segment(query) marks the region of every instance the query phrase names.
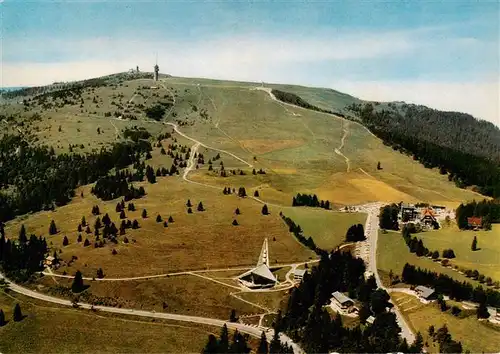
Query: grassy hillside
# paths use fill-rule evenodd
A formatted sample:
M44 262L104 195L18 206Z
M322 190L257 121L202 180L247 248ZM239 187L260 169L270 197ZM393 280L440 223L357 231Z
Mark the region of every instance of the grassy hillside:
M5 132L14 132L18 129L33 133L33 142L51 144L58 151L64 151L73 143L75 152L97 149L109 142L122 139L122 130L133 125L145 127L154 135L171 130L171 127L146 119L144 108L160 103L172 102L173 106L165 111L164 120L182 122L181 131L209 146L229 151L265 170L268 174L244 183L248 187L270 189L271 201L284 201L297 192L310 192L339 204L359 203L376 200L391 201L423 201L452 205L478 197L475 193L457 188L436 170L425 169L421 164L389 148L360 124L331 115L293 107L272 99L268 92L254 89L259 84L199 79L169 77L156 84L152 80L144 79L116 82L107 85L83 89L80 101L60 107L61 102L48 109L30 102L28 107L15 103L5 106L6 126ZM285 85L271 85L271 87L293 92L321 107L341 107L350 102L358 102L355 98L331 90ZM191 177L196 180L207 180L207 173L201 170ZM227 183L212 177L208 178L212 184ZM134 116L137 120L117 119L128 114ZM40 119L33 119L34 114L40 115ZM381 162L382 170L375 168ZM98 126L102 133L96 132Z
M54 352L63 353L95 353L97 348L100 353L130 353L146 351L151 352L198 352L204 345L209 333L218 333L220 329L203 326L192 326L175 322L167 323L135 320L129 317L123 318L113 317L89 311L55 307L39 304L0 292L0 306L9 321L6 326L0 327L0 351L16 353ZM20 322L11 321L13 305L19 302L25 318Z

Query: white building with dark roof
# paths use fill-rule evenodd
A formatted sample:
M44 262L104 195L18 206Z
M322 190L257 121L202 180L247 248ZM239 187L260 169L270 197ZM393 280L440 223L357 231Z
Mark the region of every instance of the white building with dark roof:
M269 267L269 260L268 243L267 238L264 241L258 261L256 267L244 273L238 277L239 282L246 287L251 289L258 288L263 288L274 287L278 281L274 274L271 271Z
M415 291L419 297L425 300L431 300L436 294L434 289L424 286L420 285L415 288Z

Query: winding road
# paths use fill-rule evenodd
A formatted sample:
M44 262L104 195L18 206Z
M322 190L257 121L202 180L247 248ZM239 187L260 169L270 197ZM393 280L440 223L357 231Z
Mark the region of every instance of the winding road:
M265 327L254 326L238 323L227 322L219 319L157 312L132 309L120 308L95 305L78 302L77 306L84 309L95 310L110 313L128 315L141 317L161 319L195 323L221 327L226 324L229 329L233 329L250 335L259 339L263 330L265 333L269 342L274 335L274 331ZM12 282L6 278L0 272L0 279L4 279L10 290L23 295L43 301L65 306L75 306L71 301L43 294L37 292L20 286ZM302 349L287 336L280 332L279 336L282 343L286 343L293 348L294 353L299 354L303 353Z

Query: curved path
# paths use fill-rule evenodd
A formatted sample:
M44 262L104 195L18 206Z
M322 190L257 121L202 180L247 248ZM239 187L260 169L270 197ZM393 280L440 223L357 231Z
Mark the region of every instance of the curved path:
M262 331L265 331L269 342L274 334L274 330L263 327L253 326L237 323L228 322L218 319L194 316L183 315L140 310L93 305L85 303L77 303L78 307L86 309L96 310L104 312L142 317L163 319L203 324L220 327L226 324L229 329L234 329L260 339ZM6 278L0 272L0 279L4 280L12 291L22 294L26 296L40 300L65 306L75 306L71 301L39 293L35 291L17 285ZM280 332L279 336L282 343L286 343L293 348L294 353L303 353L302 349L288 337Z
M164 124L173 126L175 131L176 132L183 137L194 142L195 143L200 144L197 146L202 146L208 149L209 149L221 152L231 156L236 159L250 167L253 167L253 165L232 153L224 150L212 147L209 146L193 138L188 136L180 131L177 124L169 122L164 122Z

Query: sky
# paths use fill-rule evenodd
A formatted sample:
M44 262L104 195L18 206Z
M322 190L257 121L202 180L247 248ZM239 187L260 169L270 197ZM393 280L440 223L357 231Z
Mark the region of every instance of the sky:
M82 79L128 70L138 65L143 71L151 71L157 54L160 72L178 76L199 77L297 84L332 88L365 99L383 101L403 101L422 104L439 109L465 112L500 125L500 5L498 1L353 1L192 1L50 1L0 0L1 30L1 58L0 83L1 87L43 85L58 81Z

